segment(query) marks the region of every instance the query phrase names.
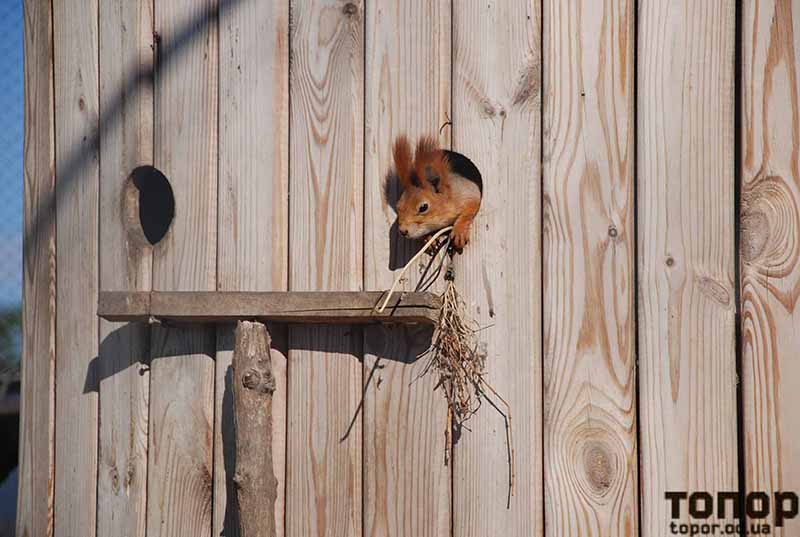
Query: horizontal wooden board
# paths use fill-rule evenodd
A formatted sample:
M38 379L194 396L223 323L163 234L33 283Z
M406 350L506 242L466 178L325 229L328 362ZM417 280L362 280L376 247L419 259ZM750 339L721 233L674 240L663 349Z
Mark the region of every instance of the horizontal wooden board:
M340 323L359 324L375 322L413 322L436 323L442 299L432 293L398 293L391 298L384 312L380 313L375 310L385 296L383 292L134 292L108 291L100 294L98 305L98 315L105 319L115 321L145 321L151 318L179 322L229 322L239 319L255 318L281 322Z

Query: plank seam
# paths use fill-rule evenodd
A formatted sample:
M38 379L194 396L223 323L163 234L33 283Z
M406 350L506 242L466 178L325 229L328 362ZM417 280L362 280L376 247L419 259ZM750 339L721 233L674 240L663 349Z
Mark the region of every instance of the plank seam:
M147 537L150 502L150 484L151 460L150 439L153 421L152 412L153 377L151 367L153 356L153 331L151 327L146 330L148 341L146 352L148 373L147 390L148 395L147 406L147 420L145 450L144 502L143 527L144 537ZM156 79L159 68L159 44L155 38L156 32L156 7L159 0L152 0L151 6L150 29L150 36L152 45L151 72L151 99L150 106L153 119L151 135L152 148L149 157L151 165L155 166L156 143L159 132L155 124L157 111L156 104L157 100L155 93L157 85ZM154 289L155 251L149 257L150 292Z
M734 205L734 243L733 247L734 263L734 295L735 299L734 316L735 369L737 381L736 385L737 473L740 506L744 514L744 495L747 491L746 483L745 432L744 416L742 335L741 266L740 247L741 219L741 183L743 172L741 157L741 127L742 115L741 111L743 30L742 21L742 1L736 1L734 8L734 33L733 84L734 88L733 107L733 159L734 183L733 187ZM747 533L746 524L741 524L740 529L740 536L745 537Z
M285 159L286 172L285 179L286 196L285 201L286 218L285 239L285 278L283 290L290 290L291 266L291 184L291 136L292 100L291 95L292 63L291 59L292 49L292 0L280 0L286 2L286 69L287 69L285 102L287 107L285 121L286 134L284 139L286 144L285 151L282 155ZM283 501L282 526L285 537L287 528L289 459L289 414L290 392L290 345L291 329L287 326L281 333L283 337L284 355L286 371L285 388L285 402L283 406L284 417L283 460Z
M642 520L642 503L643 493L641 436L642 432L641 422L642 410L640 387L639 369L640 345L639 320L639 217L638 190L639 178L639 146L638 133L639 117L638 113L639 71L639 2L634 2L632 7L633 13L633 36L632 83L633 87L632 104L633 126L634 131L632 143L633 147L632 182L633 198L632 202L633 210L633 262L632 266L633 292L633 317L634 328L633 332L634 344L634 402L636 410L635 423L635 435L637 464L636 489L638 497L636 503L637 527L637 536L643 537Z
M51 283L53 287L52 332L50 336L53 348L53 361L50 373L52 384L52 394L50 402L50 413L52 417L50 447L50 459L51 465L49 469L50 483L49 491L52 504L51 514L52 518L48 525L51 537L55 535L56 505L55 497L56 477L56 453L57 393L56 374L58 362L58 340L57 336L58 324L58 289L57 266L58 227L57 208L57 149L56 136L57 114L55 86L56 71L55 66L55 29L54 4L55 0L50 0L51 76L51 105L52 109L51 132L52 153L51 154L53 170L51 190L52 203L48 203L45 210L52 211L46 218L52 218L52 239L53 248L52 253L55 269L51 274Z
M455 26L455 17L456 17L454 4L455 0L449 1L450 9L450 81L449 90L450 96L449 100L450 134L450 148L454 150L455 114L455 73L456 57L455 34L456 30ZM449 470L450 483L449 500L449 536L455 537L455 500L456 482L455 462L456 452L452 438L452 425L446 432L446 437L449 441L449 445L445 446L448 451L450 463Z
M97 388L96 407L95 440L95 465L94 486L95 490L94 515L94 535L98 536L99 524L98 512L100 501L100 456L101 436L100 417L101 405L99 375L95 367L92 383ZM98 135L96 139L96 145L95 149L97 157L97 208L95 226L96 226L97 254L94 259L96 274L96 286L98 293L101 287L101 275L100 256L102 251L100 221L101 202L102 140L102 136ZM101 79L100 69L101 43L100 34L101 30L100 3L99 0L95 1L95 16L97 21L96 52L95 62L97 87L97 115L95 119L97 133L100 133L100 120L102 116ZM95 327L97 344L97 356L100 357L100 349L102 328L99 319L95 319L96 323Z
M362 246L361 265L361 290L367 290L367 264L366 260L367 244L367 234L364 228L367 221L367 171L366 167L367 155L367 130L366 126L368 114L367 99L368 74L367 69L367 38L368 2L365 0L362 5L361 29L362 37L361 55L363 79L361 91L362 106L364 110L361 127L362 147L361 161L362 176L361 237ZM360 330L360 336L357 340L361 343L360 378L359 391L361 395L361 402L356 412L360 412L362 424L360 432L360 451L361 461L360 483L361 490L360 499L361 517L360 515L362 537L367 537L366 509L367 497L367 463L366 459L367 431L364 408L366 403L367 391L365 370L367 366L366 361L366 345L364 341L366 330Z
M544 213L544 189L545 185L544 164L544 147L545 143L544 128L545 115L544 110L545 88L544 64L543 60L545 41L544 35L545 1L541 0L539 4L539 85L540 89L539 114L539 225L538 233L539 239L539 302L538 306L540 315L539 362L539 411L541 415L539 422L539 440L540 454L539 461L540 467L539 471L540 481L539 493L540 502L538 507L541 518L541 536L546 535L547 527L547 522L545 501L546 493L544 474L544 453L545 445L544 422L544 400L545 388L544 359L545 345L544 341L545 325L544 298L544 281L545 267L543 251Z

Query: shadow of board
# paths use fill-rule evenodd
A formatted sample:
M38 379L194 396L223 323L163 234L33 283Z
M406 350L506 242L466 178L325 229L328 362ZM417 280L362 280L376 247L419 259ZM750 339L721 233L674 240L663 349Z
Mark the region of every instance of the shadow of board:
M408 364L416 362L420 354L430 346L434 327L426 325L375 325L340 327L345 332L326 330L332 325L307 325L297 328L300 337L288 337L289 325L267 322L272 341L271 348L277 351L273 356L288 356L288 351L299 350L343 355L363 362L362 342L376 359L370 370L366 371L361 397L346 430L342 432L340 443L347 439L363 409L366 396L376 373L383 368L382 361L387 360ZM170 327L157 324L155 329L160 331L158 345L152 345L151 327L144 323L124 323L108 334L100 344L98 356L89 361L83 392L99 392L100 382L133 367L138 367L140 376L146 374L152 360L165 359L190 353L214 359L218 351L233 351L235 324ZM235 431L232 385L232 367L228 366L225 373L225 383L221 411L223 460L226 474L226 505L223 535L238 534L239 520L235 485L230 477L234 475L236 464ZM193 348L188 350L186 342Z

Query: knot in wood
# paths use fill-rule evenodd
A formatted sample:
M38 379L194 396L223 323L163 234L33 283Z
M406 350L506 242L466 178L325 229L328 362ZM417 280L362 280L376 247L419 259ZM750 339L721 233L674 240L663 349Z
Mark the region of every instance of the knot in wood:
M754 211L743 214L741 222L741 250L743 259L747 262L752 262L761 256L765 249L769 236L769 223L765 214L760 211Z
M260 372L252 368L244 373L242 380L244 387L249 389L256 390L261 383L261 376Z
M707 296L718 303L723 306L728 306L731 301L731 294L723 284L709 277L700 277L697 281L700 291Z
M245 372L242 378L242 383L245 388L264 394L273 394L276 388L276 381L270 370L263 371L259 371L255 368L251 368Z
M352 16L356 14L358 10L356 4L352 2L347 2L343 7L343 13L348 16Z
M119 475L116 467L112 467L110 473L111 485L113 493L119 493Z
M584 462L586 474L589 483L592 488L597 494L602 495L610 488L614 480L616 471L612 460L612 456L609 452L608 446L598 442L592 442L586 446L584 453Z
M236 472L233 476L232 480L235 486L240 489L247 485L248 480L248 476L244 473Z

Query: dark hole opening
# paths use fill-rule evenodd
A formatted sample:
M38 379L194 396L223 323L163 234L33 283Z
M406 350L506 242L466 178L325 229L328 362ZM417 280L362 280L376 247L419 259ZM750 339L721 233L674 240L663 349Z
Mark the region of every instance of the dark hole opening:
M175 202L173 192L170 183L164 174L156 168L151 166L141 166L134 169L131 175L131 182L138 192L138 216L142 231L147 241L152 245L158 244L164 237L168 231L173 220L175 212Z

